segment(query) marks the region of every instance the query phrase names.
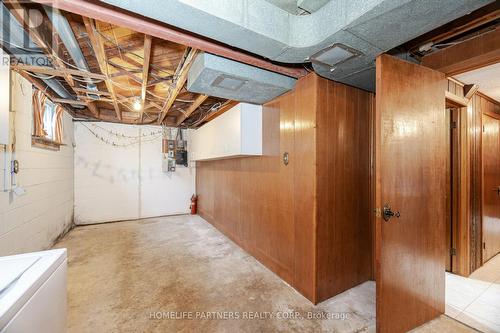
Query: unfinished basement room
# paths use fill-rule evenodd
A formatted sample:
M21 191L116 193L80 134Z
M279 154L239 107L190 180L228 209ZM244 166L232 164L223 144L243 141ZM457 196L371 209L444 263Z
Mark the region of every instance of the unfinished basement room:
M500 333L500 0L0 0L0 333L202 332L455 333Z

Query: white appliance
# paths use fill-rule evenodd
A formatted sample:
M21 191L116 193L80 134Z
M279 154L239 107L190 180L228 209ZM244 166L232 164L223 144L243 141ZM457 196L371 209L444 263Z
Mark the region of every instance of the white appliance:
M66 298L67 272L67 254L66 249L56 249L47 251L0 257L0 333L29 333L34 332L61 333L66 332L66 314L67 302Z

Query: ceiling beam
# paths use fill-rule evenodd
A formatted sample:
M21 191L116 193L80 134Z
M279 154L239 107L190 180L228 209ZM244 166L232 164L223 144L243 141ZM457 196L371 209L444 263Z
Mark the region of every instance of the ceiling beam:
M442 72L448 76L452 76L500 62L500 48L497 46L500 45L500 28L497 28L492 31L480 35L457 44L427 55L422 58L423 65Z
M110 93L108 92L101 91L97 91L81 88L75 88L74 90L79 93L84 94L88 94L101 96L110 96Z
M61 69L63 68L56 69L51 67L16 64L13 64L11 67L14 69L27 71L39 74L51 75L56 76L63 77L67 74L78 76L85 78L90 78L100 80L105 80L106 76L89 72L79 70L69 69Z
M87 106L88 102L78 100L66 99L58 98L54 98L53 97L52 102L56 103L60 103L74 105Z
M113 84L109 76L109 70L108 65L105 54L104 43L101 37L96 30L95 20L83 16L83 19L90 41L98 62L101 72L106 76L105 81L106 86L108 91L111 94L112 102L117 117L120 121L122 118L121 111L117 101Z
M403 45L411 51L418 51L418 48L424 45L429 44L433 45L463 34L500 18L500 2L497 1L486 6L480 8L464 16L454 20L440 27L422 35L406 43Z
M142 75L141 98L141 106L140 121L142 122L144 114L144 109L145 105L147 88L149 72L151 56L152 41L152 37L148 35L145 35L144 44L144 54L143 71Z
M210 96L202 94L200 94L184 113L177 117L176 124L176 126L178 126L191 115L194 111L198 109L198 107Z
M6 4L10 9L11 14L12 14L32 39L48 56L56 67L62 69L66 69L66 65L64 63L60 58L58 54L50 44L55 44L45 38L39 33L37 28L31 28L29 15L25 8L19 3L11 2L6 2ZM75 83L70 73L67 72L63 72L63 77L70 87L75 87Z
M197 49L192 49L188 47L182 60L179 64L176 71L175 75L176 79L174 81L174 87L169 90L168 95L165 101L162 109L159 115L158 124L162 124L162 123L173 104L184 85L187 79L187 75L197 53Z
M269 61L261 57L255 56L215 41L207 39L186 31L163 24L151 19L140 16L106 4L99 1L75 0L33 0L33 2L47 4L57 8L119 26L123 27L155 37L191 47L199 50L204 51L250 65L292 77L297 78L307 75L307 71L301 67L283 66Z
M8 2L5 4L9 7L12 14L18 21L36 44L40 47L51 60L55 68L62 71L61 73L66 82L74 92L77 95L79 95L75 82L72 75L76 75L81 74L81 71L68 70L65 63L59 56L60 52L52 47L52 45L58 45L50 40L51 36L45 37L39 32L37 28L30 28L32 22L26 9L19 3L12 2ZM97 117L99 113L96 105L92 103L88 103L87 106L92 113Z
M51 101L58 98L58 96L53 93L49 88L38 79L31 76L25 72L23 71L15 70L14 68L14 72L15 71L39 90L43 92ZM80 117L81 117L81 115L77 114L70 109L64 107L64 108L73 118Z
M87 102L86 105L87 107L96 118L99 118L99 111L95 103L96 102Z

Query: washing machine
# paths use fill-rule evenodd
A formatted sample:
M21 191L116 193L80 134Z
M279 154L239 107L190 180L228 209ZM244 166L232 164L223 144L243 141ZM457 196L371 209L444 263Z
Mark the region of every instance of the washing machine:
M0 333L66 333L67 287L67 249L55 249L53 250L22 254L4 257L0 257Z

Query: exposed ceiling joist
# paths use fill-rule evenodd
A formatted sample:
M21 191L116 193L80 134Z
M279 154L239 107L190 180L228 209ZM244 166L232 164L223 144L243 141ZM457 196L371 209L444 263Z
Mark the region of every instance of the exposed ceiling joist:
M191 66L198 51L195 49L187 48L185 56L183 61L179 64L175 74L176 79L174 81L175 83L173 88L169 89L169 93L161 111L158 120L158 124L162 124L166 116L187 80L188 71Z
M69 70L64 62L59 55L60 54L59 50L55 50L51 45L52 44L48 39L43 37L41 33L39 33L37 28L28 28L35 24L30 24L32 19L24 7L23 7L18 3L11 2L7 5L11 7L11 12L18 21L33 40L49 57L51 59L57 70L60 70L63 78L76 95L80 94L74 80L72 75L76 75L84 77L88 77L88 74L83 71ZM99 113L97 106L93 103L87 103L87 106L91 113L98 117Z
M203 95L199 95L196 99L183 114L177 117L176 126L177 126L181 125L183 121L187 119L195 110L197 110L200 105L210 96L206 95L201 94Z
M78 100L66 99L58 98L54 98L53 97L52 102L57 103L61 103L66 104L83 106L87 106L88 102Z
M74 90L79 93L84 94L89 94L101 96L110 96L112 95L108 92L101 91L97 91L81 88L75 88Z
M22 70L39 74L51 75L55 76L64 77L66 74L78 76L85 78L89 78L99 80L105 80L106 76L99 74L78 70L70 69L61 69L63 68L55 69L50 67L42 66L25 65L17 64L13 64L11 68L18 70Z
M95 22L94 20L83 16L83 20L93 49L96 56L99 67L102 73L106 76L105 81L106 86L108 91L111 94L112 102L117 117L120 121L122 118L121 111L117 101L113 84L109 76L109 70L105 54L104 43L101 37L97 32Z
M96 102L87 102L86 105L93 115L94 114L98 119L99 115L99 111L95 103Z
M149 72L151 57L152 41L152 37L148 35L145 35L144 44L144 54L143 71L142 75L141 98L141 106L140 121L142 122L144 114L144 109L146 100L146 96L148 80Z
M304 76L308 73L304 68L279 65L271 62L263 58L246 53L217 42L212 41L207 39L185 31L159 23L153 20L130 13L117 8L112 8L98 1L74 0L33 0L33 2L48 4L56 8L79 14L85 17L89 17L116 25L124 27L155 37L188 46L199 50L208 52L257 67L289 76L297 78Z
M444 49L427 55L422 58L422 64L426 66L442 72L449 76L451 76L496 63L500 62L500 48L497 46L500 45L500 28L497 28L492 31L480 35Z
M5 3L11 8L11 13L18 21L23 27L25 31L32 39L50 58L55 65L57 69L66 69L66 65L64 63L59 57L58 52L52 48L51 43L39 33L37 28L29 28L34 25L30 21L31 19L27 12L25 8L18 3L12 2ZM70 73L64 71L62 76L71 88L75 87L75 83Z
M39 90L43 92L49 99L53 101L53 100L59 98L54 93L43 84L37 79L31 76L27 73L25 71L17 70L14 69L17 73L30 82ZM71 116L75 118L79 117L90 118L86 116L78 114L78 115L73 111L71 109L65 108L65 109Z

